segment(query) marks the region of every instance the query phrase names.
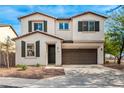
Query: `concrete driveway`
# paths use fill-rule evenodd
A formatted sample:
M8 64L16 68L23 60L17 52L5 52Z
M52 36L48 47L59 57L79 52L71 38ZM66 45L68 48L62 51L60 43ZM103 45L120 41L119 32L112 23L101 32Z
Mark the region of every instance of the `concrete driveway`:
M72 87L83 88L81 87L85 88L92 87L90 88L102 87L100 88L107 87L124 87L124 71L120 71L118 70L112 69L99 65L71 65L69 66L63 66L65 71L66 75L62 76L59 76L51 78L43 79L39 80L35 79L29 79L11 78L0 78L0 87L4 86L11 87L30 87L28 88L36 87L41 88L39 87L46 88L54 88L52 87L59 88L68 88Z

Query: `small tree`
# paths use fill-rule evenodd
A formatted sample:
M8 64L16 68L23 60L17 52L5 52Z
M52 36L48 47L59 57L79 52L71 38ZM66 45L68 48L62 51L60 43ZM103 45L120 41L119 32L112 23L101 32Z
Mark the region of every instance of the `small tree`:
M120 64L121 62L122 56L124 49L124 6L121 6L121 9L112 14L108 23L107 22L108 27L108 31L106 35L106 36L105 51L110 52L108 53L112 54L117 57L118 61L117 59L117 63Z
M13 46L14 44L10 38L11 37L7 37L5 40L5 42L1 44L2 46L3 51L6 53L6 60L7 68L11 67L9 65L9 51L10 53L13 49Z
M115 56L115 59L118 59L117 63L118 61L118 64L120 64L119 61L121 60L124 47L124 43L122 39L120 39L121 34L122 33L118 32L114 31L116 32L110 31L106 33L105 36L105 53L107 53L111 54Z
M116 46L113 45L110 39L109 32L106 32L105 35L105 44L104 42L105 50L104 48L105 53L109 54L113 54L111 55L115 56L115 60L117 55L118 55L117 52L118 52Z

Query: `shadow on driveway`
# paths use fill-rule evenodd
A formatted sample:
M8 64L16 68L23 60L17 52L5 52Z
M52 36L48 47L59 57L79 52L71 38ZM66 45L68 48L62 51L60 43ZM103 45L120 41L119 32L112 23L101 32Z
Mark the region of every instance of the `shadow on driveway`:
M20 88L22 87L12 86L4 85L0 85L0 88Z

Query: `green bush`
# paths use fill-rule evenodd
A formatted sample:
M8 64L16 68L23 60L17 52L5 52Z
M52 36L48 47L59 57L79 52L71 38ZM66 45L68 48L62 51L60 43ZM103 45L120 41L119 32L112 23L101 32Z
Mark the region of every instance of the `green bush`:
M16 67L21 68L23 66L21 64L17 64Z
M22 70L26 70L27 69L27 65L21 64L17 64L16 67L18 67L22 69Z
M22 70L26 70L27 69L27 65L22 65L21 69L22 67Z
M42 65L38 63L37 62L36 67L40 67Z

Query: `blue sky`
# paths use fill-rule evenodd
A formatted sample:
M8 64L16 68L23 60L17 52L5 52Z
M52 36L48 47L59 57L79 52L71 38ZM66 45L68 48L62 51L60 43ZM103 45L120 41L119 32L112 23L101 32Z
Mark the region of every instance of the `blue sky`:
M33 12L40 12L45 13L52 16L59 17L69 17L73 15L75 15L79 13L87 11L91 11L102 14L106 14L106 10L107 11L111 9L116 7L116 5L65 5L67 6L61 5L47 5L49 6L45 5L26 5L28 6L24 5L23 6L21 5L1 5L0 8L0 24L11 24L16 31L18 35L19 33L20 35L20 23L18 19L17 18L21 16L26 15Z

